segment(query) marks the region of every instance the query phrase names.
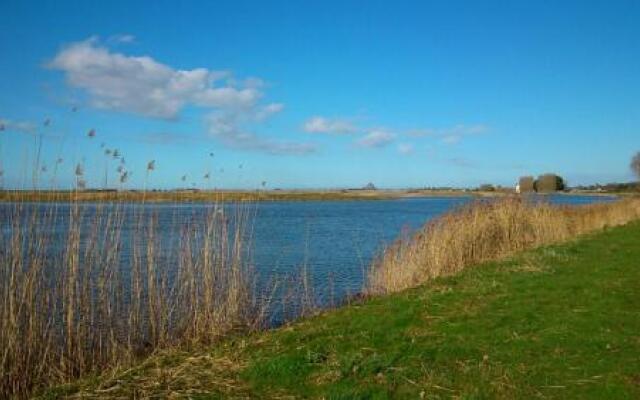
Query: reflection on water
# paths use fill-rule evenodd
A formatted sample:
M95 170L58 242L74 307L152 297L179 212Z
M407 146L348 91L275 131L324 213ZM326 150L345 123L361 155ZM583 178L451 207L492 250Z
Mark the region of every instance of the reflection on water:
M367 268L378 251L404 232L408 234L436 216L471 201L472 197L430 197L393 200L275 202L264 202L241 205L250 215L246 235L251 236L250 257L256 273L258 286L265 290L276 278L298 274L302 270L307 272L311 289L324 301L339 299L361 290ZM166 267L169 278L173 275L179 251L178 235L182 229L204 220L214 205L208 204L163 203L159 204L117 204L123 217L120 235L124 243L133 243L134 224L150 219L135 217L141 213L155 216L161 237L157 238L162 249L158 263ZM63 251L64 233L68 222L69 204L57 204L55 223L42 224L38 229L40 234L52 237L47 251L54 258ZM551 195L531 197L537 201L548 201L558 204L585 204L604 201L612 201L612 197L590 196ZM84 214L107 213L112 205L89 203L80 205ZM11 228L4 222L15 205L3 202L0 206L0 225L5 234ZM125 269L134 248L125 246L120 253L120 264ZM43 213L51 209L52 204L25 204ZM225 214L233 213L237 206L225 205Z

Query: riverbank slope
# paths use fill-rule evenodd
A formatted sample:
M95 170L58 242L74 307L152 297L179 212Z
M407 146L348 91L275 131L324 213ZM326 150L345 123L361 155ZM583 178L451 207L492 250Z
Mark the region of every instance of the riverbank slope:
M455 276L436 279L421 287L351 305L268 332L230 339L213 348L172 351L154 355L132 369L112 371L103 376L50 390L43 397L54 398L65 395L101 398L189 395L193 398L500 398L640 398L640 222L581 237L567 244L550 246L522 253L506 261L488 263L465 270Z

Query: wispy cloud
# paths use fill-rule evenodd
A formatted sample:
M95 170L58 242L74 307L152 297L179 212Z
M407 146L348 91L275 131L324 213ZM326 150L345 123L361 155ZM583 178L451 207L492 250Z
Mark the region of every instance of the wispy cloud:
M29 121L17 121L8 119L4 119L0 118L0 133L5 132L10 132L12 131L24 133L34 133L37 128L37 124Z
M136 40L135 36L130 34L118 34L110 36L107 40L107 41L111 43L123 44L127 44L134 43Z
M435 128L418 129L409 131L407 132L407 136L416 138L423 137L431 137L438 138L443 144L453 145L462 141L465 137L483 134L488 131L488 126L481 124L467 125L459 124L451 127L435 129Z
M402 143L398 144L398 151L400 154L407 155L412 154L414 151L414 147L412 144L408 143Z
M226 111L218 111L208 115L206 120L209 134L218 139L226 145L233 148L247 150L260 151L275 154L303 155L315 152L317 149L316 145L309 143L291 142L278 140L271 138L263 137L247 130L246 126L245 115Z
M462 139L461 135L450 134L452 135L446 135L441 138L441 142L445 144L452 145L459 143Z
M333 119L319 116L315 116L307 120L303 125L303 130L310 133L339 134L349 134L358 132L360 130L349 121L341 119Z
M265 120L271 117L271 116L280 112L284 109L284 104L280 103L272 103L258 109L255 115L256 120L260 121Z
M478 165L474 162L473 161L466 158L459 157L455 157L447 160L447 162L457 167L464 168L476 168Z
M383 129L377 129L371 131L366 135L356 141L356 145L360 147L369 148L378 148L387 146L395 140L396 135Z

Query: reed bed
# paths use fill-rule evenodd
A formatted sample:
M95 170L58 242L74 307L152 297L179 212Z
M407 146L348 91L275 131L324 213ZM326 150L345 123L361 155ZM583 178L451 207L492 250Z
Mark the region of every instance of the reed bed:
M556 206L543 202L534 202L518 196L493 200L477 201L432 220L414 235L400 239L386 249L372 265L367 290L371 294L395 292L419 285L436 277L455 274L463 269L486 261L500 259L522 250L546 244L564 241L575 236L612 226L621 225L640 217L640 197L628 198L613 202L579 206Z
M117 203L86 206L74 201L68 203L32 204L16 202L2 215L3 227L0 236L0 397L27 397L39 388L68 381L112 367L126 365L157 349L178 345L207 343L235 329L251 329L259 326L262 304L255 295L252 270L248 256L248 224L251 212L245 207L236 207L229 211L216 205L207 208L205 215L195 215L187 221L180 220L175 231L168 234L158 216L141 205ZM168 249L180 248L178 254Z
M126 189L133 171L118 149L96 141L96 129L80 134L64 128L78 111L76 107L56 125L48 117L33 136L33 146L25 148L25 172L21 187L4 188L4 170L0 168L0 283L0 398L27 398L41 388L72 381L78 378L129 365L152 352L178 346L200 346L239 330L246 331L269 326L271 315L279 314L279 323L311 312L316 307L306 273L263 286L251 264L252 225L256 200L336 196L335 192L312 194L274 191L272 195L265 195L266 182L262 182L262 190L228 191L212 189L213 152L207 152L200 190L157 191L147 188L156 166L156 160L147 161L142 190ZM94 144L93 151L103 155L87 161L64 149L66 139L75 147L81 141ZM148 206L153 202L174 203L174 220L166 220L167 213ZM70 188L59 187L59 171L72 171ZM104 160L104 186L95 186L95 174ZM179 213L180 203L197 201L202 204ZM94 172L89 190L86 172ZM26 181L26 175L31 175L30 190ZM45 165L46 153L50 168ZM0 146L5 138L0 134Z

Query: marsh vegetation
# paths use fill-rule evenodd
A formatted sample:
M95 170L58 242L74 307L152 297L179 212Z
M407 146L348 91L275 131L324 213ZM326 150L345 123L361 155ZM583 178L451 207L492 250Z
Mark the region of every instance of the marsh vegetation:
M321 192L317 193L289 192L284 193L204 191L156 192L146 187L158 165L154 159L146 164L144 186L140 191L123 191L131 174L119 149L105 149L105 189L87 191L87 162L73 163L73 187L65 190L3 191L0 251L0 393L6 397L26 397L39 389L126 366L163 349L194 347L211 344L227 336L266 328L340 304L356 295L388 293L419 285L433 278L454 273L475 263L507 256L516 251L561 240L607 226L622 224L640 216L638 199L579 207L559 207L535 200L507 197L474 201L469 197L418 199L422 192ZM366 247L348 248L345 233L330 229L314 238L297 231L294 238L299 243L321 240L321 254L339 253L360 261L350 270L338 265L321 277L304 256L294 262L297 268L283 275L270 275L270 266L259 268L254 259L255 241L274 236L273 232L255 238L256 200L298 200L375 199L380 196L403 197L404 217L392 214L386 202L340 203L346 218L336 218L337 203L307 202L300 206L323 211L332 218L332 226L359 226L354 217L365 221ZM41 161L42 137L36 136L32 184L34 188L48 178L53 188L64 160L58 156L51 171ZM371 215L386 215L388 226L381 238L371 227ZM381 252L381 242L398 236L409 214L411 223L402 238ZM346 276L347 284L335 291L335 274ZM169 201L169 214L153 203ZM120 190L109 189L109 176L118 183ZM301 209L283 201L282 205L297 214ZM85 140L93 141L97 133L90 129ZM426 226L414 234L414 229L431 217ZM282 253L281 247L271 245L271 252ZM203 202L192 208L183 202ZM208 184L211 174L203 175Z

